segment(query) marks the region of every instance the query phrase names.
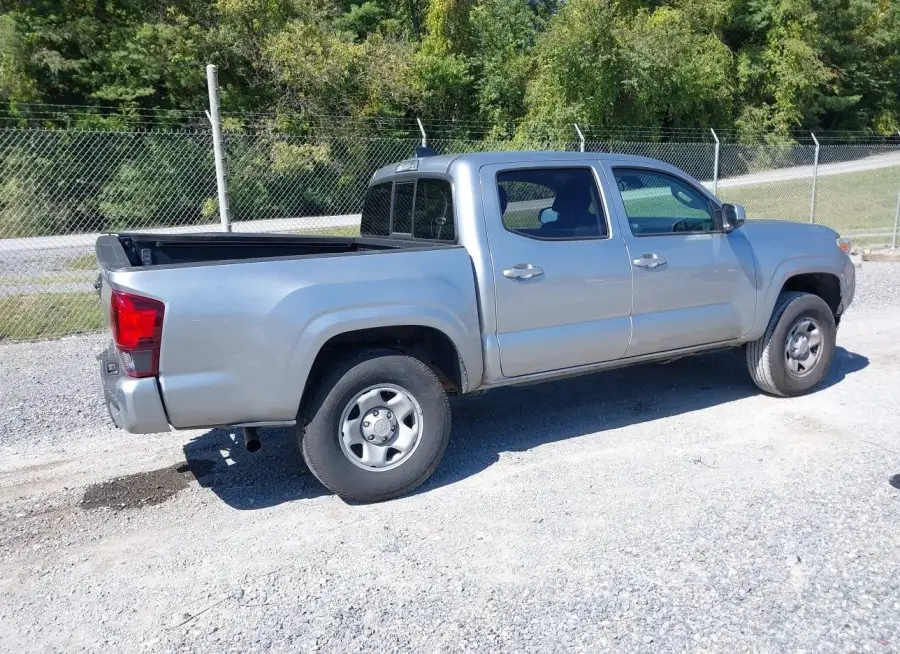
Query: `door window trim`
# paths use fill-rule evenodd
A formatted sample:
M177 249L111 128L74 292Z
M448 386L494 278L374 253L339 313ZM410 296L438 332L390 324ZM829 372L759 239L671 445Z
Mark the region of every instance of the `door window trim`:
M709 193L705 188L701 188L686 178L666 170L646 165L625 163L610 165L611 177L611 184L615 189L622 204L623 216L629 228L629 233L636 238L644 238L662 236L679 236L705 234L725 234L726 232L722 229L719 215L721 211L721 204L717 197ZM706 199L710 204L714 229L707 231L675 231L640 234L635 234L631 228L630 221L622 194L615 176L615 170L633 170L644 171L673 179L685 185Z
M608 206L599 174L595 167L589 164L575 165L555 165L544 162L538 162L533 165L511 165L495 171L493 178L493 194L496 205L499 211L499 175L506 173L533 170L587 170L591 175L597 195L606 228L606 234L594 236L550 237L544 237L522 233L508 228L503 220L503 215L498 212L501 227L508 233L516 236L544 242L593 241L608 240L612 238L612 225L609 214ZM598 223L598 229L602 226Z

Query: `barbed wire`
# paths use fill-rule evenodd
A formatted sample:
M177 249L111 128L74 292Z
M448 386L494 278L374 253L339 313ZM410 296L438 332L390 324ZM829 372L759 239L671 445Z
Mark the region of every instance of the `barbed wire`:
M56 126L83 131L207 131L209 126L205 110L121 105L91 105L36 103L11 103L0 111L0 128L52 127ZM421 136L418 120L413 116L354 116L313 113L278 107L269 110L225 111L221 114L228 132L279 132L340 137L374 138L370 132L385 132L384 137ZM547 135L547 126L534 126L521 122L492 123L474 118L425 117L421 119L428 139L457 138L487 140L511 138L558 138L563 135L578 139L574 124L556 127ZM580 122L579 126L587 140L624 142L661 141L709 143L715 141L710 127L681 127L638 125L595 125ZM819 130L814 133L820 143L900 144L900 134L878 134L871 130ZM796 130L779 138L764 134L750 136L733 127L712 127L720 141L751 143L763 141L775 146L780 139L786 146L794 143L806 145L814 142L809 132Z

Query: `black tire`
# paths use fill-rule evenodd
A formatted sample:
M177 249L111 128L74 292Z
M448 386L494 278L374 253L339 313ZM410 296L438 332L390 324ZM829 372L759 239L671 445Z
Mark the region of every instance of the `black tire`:
M446 394L434 372L420 360L392 350L369 349L356 352L336 362L331 371L319 384L299 416L297 433L303 458L310 470L323 485L344 499L365 502L377 502L404 495L422 484L435 470L444 454L449 440L451 425L450 409ZM374 471L362 468L350 461L342 449L339 436L342 413L356 395L367 388L383 383L399 386L415 399L421 409L423 417L420 439L414 451L396 468Z
M813 294L793 291L782 293L778 298L766 330L762 337L746 345L746 359L751 378L758 387L768 394L785 397L805 394L819 384L827 375L833 358L836 339L836 325L831 309L823 299ZM812 318L819 324L821 333L821 349L817 363L804 375L796 375L789 370L785 353L785 347L789 331L796 322L804 318Z

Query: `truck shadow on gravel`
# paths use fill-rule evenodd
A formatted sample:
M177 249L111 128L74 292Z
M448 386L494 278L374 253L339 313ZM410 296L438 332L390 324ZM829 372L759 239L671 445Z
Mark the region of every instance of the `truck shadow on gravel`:
M184 447L186 466L201 486L212 490L220 499L233 508L244 510L265 508L299 499L309 499L328 494L304 464L295 440L294 428L261 430L262 449L254 454L245 449L241 429L214 429L187 443Z
M742 351L727 351L682 359L665 365L649 364L530 386L499 389L482 396L453 398L453 433L445 456L434 475L415 493L426 492L471 476L496 463L503 452L528 450L539 445L694 411L761 394L749 379ZM265 508L290 501L317 497L328 493L308 471L296 446L294 429L262 430L262 450L254 454L245 451L240 430L213 429L185 445L186 467L203 487L210 489L229 506L241 510ZM821 389L831 386L868 365L868 359L838 346L830 372Z
M542 385L499 389L480 397L459 397L453 404L453 434L443 461L434 474L417 492L425 492L473 475L496 463L502 452L525 451L543 444L687 413L762 394L749 378L742 350L731 350L684 358L668 364L649 364L598 373ZM870 364L868 358L837 346L831 369L819 390L830 387Z

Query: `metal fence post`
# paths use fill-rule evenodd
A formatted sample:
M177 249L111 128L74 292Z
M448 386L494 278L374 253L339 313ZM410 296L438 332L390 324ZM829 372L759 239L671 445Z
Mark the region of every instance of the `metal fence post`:
M900 228L900 191L898 191L898 195L897 204L895 210L895 216L893 233L892 238L892 249L896 249L897 242L898 236L898 228ZM897 130L898 137L900 137L900 130Z
M427 147L427 138L425 130L422 122L420 118L416 118L420 132L422 137L421 142L422 147Z
M578 124L574 122L574 127L579 137L580 141L580 152L585 152L585 138L583 133Z
M205 113L211 124L212 131L220 220L223 231L231 232L231 219L227 187L226 172L219 106L219 88L217 76L217 69L216 65L208 64L206 70L210 109Z
M815 220L815 209L816 189L818 165L819 160L820 146L815 134L811 132L811 136L815 144L815 148L813 168L813 176L810 203L810 214L809 223L813 224Z
M893 233L892 238L892 249L896 249L898 234L898 227L900 227L900 191L898 191L898 195L897 202L895 210L895 216Z
M717 195L718 178L719 168L720 142L713 128L709 128L715 142L714 151L713 189L714 195Z

